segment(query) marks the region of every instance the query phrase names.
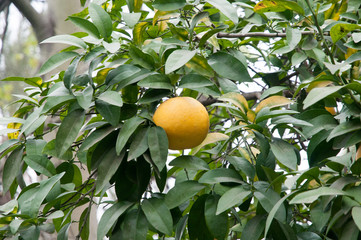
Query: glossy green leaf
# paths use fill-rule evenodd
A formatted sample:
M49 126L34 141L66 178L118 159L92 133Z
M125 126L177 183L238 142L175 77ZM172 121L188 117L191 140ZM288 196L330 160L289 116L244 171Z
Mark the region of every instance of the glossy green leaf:
M77 57L73 59L71 63L66 70L64 74L63 80L64 84L65 87L69 89L72 85L73 80L75 76L79 62L80 62L81 58L82 57L78 56Z
M62 156L71 146L76 139L83 124L85 117L85 112L82 110L75 110L71 112L63 119L63 120L56 135L55 143L58 156Z
M134 203L124 202L118 202L113 205L104 212L99 222L97 230L97 240L103 240L106 235L108 232L113 226L121 215L129 209L133 204Z
M305 109L313 105L314 104L330 95L335 93L341 89L342 89L343 86L333 86L329 87L325 87L315 88L310 91L303 103L305 103L304 104L303 108Z
M89 110L87 109L91 106L93 98L93 90L92 86L89 85L89 86L85 88L82 92L75 92L74 95L76 97L78 104L85 110Z
M65 51L67 52L61 52L51 56L41 67L38 73L38 75L42 75L47 73L53 70L63 64L70 59L75 57L78 56L78 53L70 51Z
M23 157L23 153L24 149L20 147L19 147L14 150L11 153L7 159L4 166L2 177L2 184L3 192L6 193L9 189L11 185L20 171L20 169Z
M217 195L209 195L206 200L205 203L204 211L205 219L206 224L210 232L214 237L216 239L226 239L226 238L228 234L228 216L226 212L220 213L216 213L219 200L220 197Z
M118 156L114 148L109 149L102 159L97 168L96 188L96 194L100 193L103 189L109 182L109 181L113 176L117 170L121 163L124 157L124 153L119 155Z
M134 159L142 155L148 148L148 138L149 128L141 128L136 134L133 140L130 145L129 150L128 157L128 161L132 159Z
M275 205L279 202L281 198L278 193L277 193L270 187L268 183L262 182L257 182L256 186L255 186L258 191L254 191L254 195L258 200L264 209L269 213L270 213ZM274 218L275 218L283 223L286 219L286 209L282 202L282 204L275 210L277 210L275 214L274 213Z
M355 120L357 121L347 121L342 123L337 126L332 130L327 138L327 141L329 141L334 138L341 135L346 134L350 132L356 132L356 131L361 129L361 124L359 120Z
M352 210L352 217L356 225L361 232L361 207L353 207Z
M196 53L195 51L183 50L176 50L172 52L168 57L165 64L165 73L168 74L178 69L183 66L194 57Z
M77 37L70 35L65 34L63 35L59 35L53 36L42 41L41 44L44 43L57 43L66 44L74 46L85 49L87 46L85 42L81 39Z
M188 220L188 225L189 239L193 240L200 239L214 239L214 238L210 232L206 224L205 215L205 202L208 196L208 194L203 194L194 202L190 210Z
M56 172L54 164L45 156L32 155L28 155L24 157L24 161L25 161L27 165L37 172L45 175L46 176L50 177L56 174Z
M241 157L231 156L227 156L226 159L229 163L230 162L237 171L240 171L244 173L249 177L253 179L255 175L255 167L246 159Z
M22 214L28 215L32 217L36 217L38 213L40 207L42 203L51 190L57 182L59 182L64 173L60 173L60 174L55 175L48 179L41 181L39 185L24 192L19 196L18 200L19 204L19 208Z
M124 124L120 130L117 138L116 145L116 151L118 156L125 146L129 138L140 124L145 120L136 116L130 119L126 120Z
M97 143L103 139L112 132L113 132L115 128L112 126L108 126L106 127L105 127L97 129L90 134L84 141L80 147L80 150L78 151L86 151Z
M177 226L176 224L175 236L175 240L181 240L182 238L187 225L188 215L189 214L185 215L179 220Z
M168 235L172 235L173 229L173 222L172 217L170 211L165 203L163 199L157 198L150 198L152 199L147 199L142 202L142 209L149 223L155 228L159 231L163 233Z
M121 108L118 106L113 105L98 99L96 100L95 101L95 106L98 113L108 122L113 126L118 126L120 122Z
M271 149L276 158L284 165L288 167L293 170L296 170L297 166L297 163L299 158L297 149L293 146L287 142L281 139L273 139L270 143Z
M138 22L141 17L141 13L130 13L122 12L122 17L124 21L128 27L133 28Z
M152 160L155 164L160 172L161 171L162 171L166 164L167 159L168 155L168 140L167 135L163 128L157 126L149 129L148 136L148 144Z
M102 37L106 38L110 37L110 36L112 32L112 21L108 13L100 6L94 3L90 3L88 8L90 17Z
M172 90L173 88L173 87L170 80L166 75L162 74L153 74L146 77L138 82L138 86L142 87L160 89L167 89Z
M205 188L205 185L199 183L195 181L189 180L190 181L185 181L178 183L171 189L169 191L165 197L165 202L169 209L171 209L179 206L183 203L190 200L194 196L200 191Z
M68 234L70 227L71 223L68 223L66 224L62 227L58 233L57 240L68 240Z
M86 32L92 36L96 38L100 38L100 34L97 28L93 23L88 20L82 18L71 16L68 17L68 18L73 24L82 29Z
M205 77L201 75L195 74L186 74L188 75L183 76L179 84L179 87L182 88L188 88L192 89L199 88L209 86L215 85L214 84L212 81Z
M142 210L140 209L133 209L128 212L127 212L123 221L120 228L120 239L135 240L142 240L147 238L148 227L148 223L146 218Z
M226 168L219 168L208 171L204 174L202 176L199 180L200 183L209 184L213 184L225 182L242 183L243 183L243 181L241 175L236 171L232 169Z
M123 106L123 102L121 96L118 92L114 91L106 91L99 95L98 99L115 106L121 107Z
M171 11L179 9L183 7L187 4L186 0L155 0L152 5L153 5L153 7L161 11Z
M251 81L251 79L246 67L242 64L243 63L233 56L227 53L223 52L218 52L211 55L208 61L208 63L216 73L223 77L240 82L247 82Z
M140 49L134 46L131 46L129 50L129 54L131 58L134 63L148 69L153 69L155 64L154 60L152 56L144 52Z
M207 0L205 1L212 5L216 8L218 9L227 17L236 25L238 22L238 17L237 10L229 1L225 0Z
M126 65L122 65L114 69L109 71L108 75L106 77L105 83L108 85L112 85L118 83L127 79L128 78L132 77L136 74L141 71L141 69L133 65L127 64Z
M250 195L252 191L246 190L241 186L237 186L232 188L223 194L219 200L217 205L217 209L216 214L219 214L226 211L228 209L237 205L239 205L244 202L244 199Z
M200 158L194 156L186 155L181 155L183 156L179 156L171 161L168 165L173 166L187 169L188 170L208 170L210 169L208 165L205 161Z
M290 204L294 204L311 203L318 199L321 196L326 196L330 195L331 196L344 195L345 193L344 191L329 187L318 187L320 188L310 190L297 194L290 202Z
M241 240L258 240L261 236L265 227L266 217L263 215L257 215L247 222L242 232Z

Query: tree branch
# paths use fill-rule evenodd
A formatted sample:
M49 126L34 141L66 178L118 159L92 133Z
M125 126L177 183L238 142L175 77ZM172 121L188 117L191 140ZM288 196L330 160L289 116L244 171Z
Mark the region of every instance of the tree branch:
M217 36L219 38L236 38L255 37L267 37L271 38L278 37L286 37L286 33L274 33L256 32L249 32L247 33L218 33ZM300 33L303 35L312 35L316 33L317 32L311 31L304 31ZM328 35L327 33L324 34Z
M55 34L54 27L53 23L47 18L43 15L37 12L30 3L29 1L25 0L10 0L31 24L34 30L37 39L39 43L45 39Z

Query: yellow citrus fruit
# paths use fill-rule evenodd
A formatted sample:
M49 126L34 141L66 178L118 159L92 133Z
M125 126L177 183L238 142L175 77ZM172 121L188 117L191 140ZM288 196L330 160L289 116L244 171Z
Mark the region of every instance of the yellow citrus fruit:
M209 116L207 110L200 102L193 98L189 97L176 97L167 100L159 105L154 114L153 119L154 123L164 129L168 137L169 145L169 149L178 150L193 148L199 145L204 140L208 133L209 125Z
M357 149L356 154L356 159L354 160L359 160L357 159L361 158L361 143Z

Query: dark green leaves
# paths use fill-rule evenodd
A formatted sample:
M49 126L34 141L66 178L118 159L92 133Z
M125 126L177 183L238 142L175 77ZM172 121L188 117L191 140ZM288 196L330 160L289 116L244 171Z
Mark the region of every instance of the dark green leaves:
M134 117L126 121L119 132L116 143L116 151L119 156L120 153L123 149L129 138L133 133L136 129L144 120L138 117Z
M166 133L163 128L159 127L154 127L149 129L148 138L148 144L152 160L159 171L162 171L166 164L168 153L168 139Z
M169 11L176 10L185 6L186 4L186 0L155 0L153 3L153 7L159 10L164 11Z
M185 181L177 184L168 192L165 198L165 202L167 205L169 209L175 208L176 207L189 200L201 190L206 186L195 181Z
M82 110L74 110L67 115L62 122L56 135L55 143L56 149L58 156L62 156L71 146L76 139L79 133L82 126L83 126L83 122L85 117L85 112Z
M70 51L66 52L61 52L56 54L52 56L43 64L38 73L38 75L42 75L47 73L66 62L68 60L78 55L78 53Z
M98 225L97 236L97 240L101 240L105 237L107 233L112 227L116 222L118 219L127 209L133 205L132 203L124 202L118 202L113 205L103 213Z
M251 81L251 79L246 67L242 63L242 62L233 56L227 53L223 52L218 52L216 53L211 55L208 61L208 64L213 68L216 73L223 77L240 82L247 82Z
M147 199L142 202L142 209L149 223L155 228L159 231L163 233L168 235L172 235L173 229L173 222L172 217L170 211L165 203L163 199L157 198L150 198L152 199Z
M106 11L100 6L96 4L92 3L89 6L89 14L94 24L97 28L101 36L102 36L105 38L111 37L110 36L112 32L112 22L110 17Z
M23 156L23 148L19 147L18 147L11 153L5 163L4 168L2 179L2 183L3 191L5 194L9 189L16 177L20 172L20 169Z

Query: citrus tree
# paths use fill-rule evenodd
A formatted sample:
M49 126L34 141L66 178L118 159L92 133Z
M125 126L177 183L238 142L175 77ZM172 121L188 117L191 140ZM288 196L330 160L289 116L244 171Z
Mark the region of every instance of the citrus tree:
M78 239L102 239L106 236L112 239L309 239L358 239L361 228L361 160L361 113L360 51L361 47L360 0L344 0L265 0L259 1L237 0L105 0L92 2L81 12L67 18L83 31L74 34L53 36L42 43L61 43L69 45L45 62L37 76L5 78L1 81L21 81L27 84L22 99L17 101L18 110L10 117L0 119L0 123L7 127L0 132L9 138L0 145L0 151L4 164L2 187L3 193L10 191L13 200L0 207L0 234L4 238L38 239L40 232L55 232L58 239L68 239L68 228L76 221L79 225ZM89 236L89 219L92 206L100 206L105 209L98 223L97 236ZM30 183L23 176L32 169L41 180ZM80 217L71 214L79 207L85 207ZM60 66L65 70L43 77ZM167 99L191 101L178 101L169 107ZM210 120L204 121L205 107Z

